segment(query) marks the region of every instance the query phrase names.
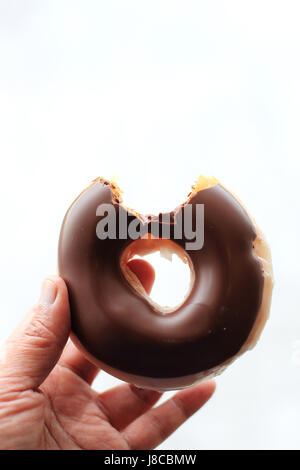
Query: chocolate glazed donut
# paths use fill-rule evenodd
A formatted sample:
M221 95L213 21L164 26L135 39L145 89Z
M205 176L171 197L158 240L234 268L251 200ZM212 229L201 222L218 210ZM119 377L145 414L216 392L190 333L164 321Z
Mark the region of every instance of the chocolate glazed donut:
M160 390L183 388L219 373L240 354L255 344L268 316L272 287L272 269L269 248L262 234L236 197L215 180L201 177L193 188L186 202L170 213L170 235L168 239L164 238L162 216L142 216L123 205L117 186L101 178L94 181L72 204L65 216L60 234L58 264L60 273L67 285L70 299L73 339L88 358L113 375L138 386ZM183 302L173 310L163 311L147 295L137 277L127 268L127 263L136 253L143 254L156 250L163 245L180 256L191 268L192 280L189 292ZM133 242L130 238L99 239L96 232L97 225L103 216L96 215L98 207L103 204L114 207L117 222L120 216L126 216L128 225L134 220L142 221L143 236ZM192 206L192 223L196 224L195 209L197 204L204 204L204 243L201 249L185 249L188 240L183 236L180 240L175 236L178 223L184 223L182 212L187 203ZM150 236L150 227L156 229L157 237Z

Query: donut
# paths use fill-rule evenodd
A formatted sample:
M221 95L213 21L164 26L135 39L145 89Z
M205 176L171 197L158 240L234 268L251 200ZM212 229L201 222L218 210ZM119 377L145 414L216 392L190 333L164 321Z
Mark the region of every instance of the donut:
M269 314L273 283L271 255L266 239L239 199L215 178L200 176L193 186L185 202L169 213L154 215L142 215L124 204L118 184L100 177L94 180L75 200L66 213L61 228L58 250L58 269L68 288L71 313L72 339L88 359L113 376L140 387L162 391L184 388L219 374L241 354L255 345L263 329ZM143 256L158 250L166 256L175 252L190 268L191 280L188 292L182 302L173 309L161 307L152 300L141 282L137 271L130 268L130 261L137 255Z

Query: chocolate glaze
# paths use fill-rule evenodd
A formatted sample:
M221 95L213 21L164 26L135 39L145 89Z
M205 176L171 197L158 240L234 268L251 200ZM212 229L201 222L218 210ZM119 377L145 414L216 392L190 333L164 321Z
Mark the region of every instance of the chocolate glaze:
M176 384L180 387L180 377L190 376L190 383L194 382L206 370L217 366L235 355L246 341L253 326L261 304L264 281L262 266L253 251L253 242L256 237L255 229L248 215L239 203L224 187L219 184L191 195L188 203L193 204L204 204L204 247L198 251L186 251L193 265L195 278L190 295L178 309L167 315L159 314L149 302L129 285L120 269L120 258L123 251L132 240L109 239L101 240L96 237L96 226L101 217L96 217L96 208L103 203L113 204L117 211L126 211L125 207L118 204L109 184L102 180L96 180L72 204L65 216L60 234L58 263L60 274L66 282L69 293L72 321L72 329L77 339L89 356L113 369L138 376L161 379L178 377ZM174 227L184 206L179 206L172 214ZM171 230L171 239L183 248L187 240L174 240ZM128 212L128 223L136 217L133 213ZM153 217L152 221L160 226L160 217Z

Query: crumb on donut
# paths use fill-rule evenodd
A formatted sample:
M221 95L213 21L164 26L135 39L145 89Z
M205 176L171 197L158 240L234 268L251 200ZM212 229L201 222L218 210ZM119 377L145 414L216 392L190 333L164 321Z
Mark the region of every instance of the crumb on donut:
M92 183L99 181L100 182L105 185L109 186L112 192L113 196L113 202L121 206L125 209L130 213L135 215L136 217L140 219L144 219L144 217L139 213L133 209L129 207L124 204L122 196L123 192L118 185L116 177L114 176L109 180L101 176L92 181Z
M200 191L206 189L207 189L216 185L220 183L219 182L216 178L212 176L208 177L203 175L199 175L194 185L192 185L192 191L188 194L189 197L194 195Z
M115 202L120 203L122 202L122 198L121 193L123 193L118 184L117 185L116 177L112 177L111 180L109 180L101 176L96 178L91 182L93 183L98 181L105 185L108 185L113 193L115 200Z

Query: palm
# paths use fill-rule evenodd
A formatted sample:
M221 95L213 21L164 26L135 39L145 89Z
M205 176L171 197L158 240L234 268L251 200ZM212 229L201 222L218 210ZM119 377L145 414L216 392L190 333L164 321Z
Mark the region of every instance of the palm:
M39 388L22 391L0 397L0 408L5 405L6 416L9 417L4 432L6 440L2 441L3 448L36 449L140 449L153 448L159 444L206 401L214 391L214 385L211 381L192 388L179 392L170 399L159 406L152 408L153 404L159 399L161 393L139 389L128 384L123 384L100 394L93 390L90 385L99 370L82 356L72 343L69 342L59 362ZM11 445L9 437L18 428L18 442Z
M28 413L23 422L25 439L30 438L29 447L45 449L128 449L128 445L120 432L110 424L109 418L101 408L99 396L83 379L67 368L58 365L41 387L40 393L32 391L28 398L31 402ZM29 423L40 422L41 426L38 433Z

